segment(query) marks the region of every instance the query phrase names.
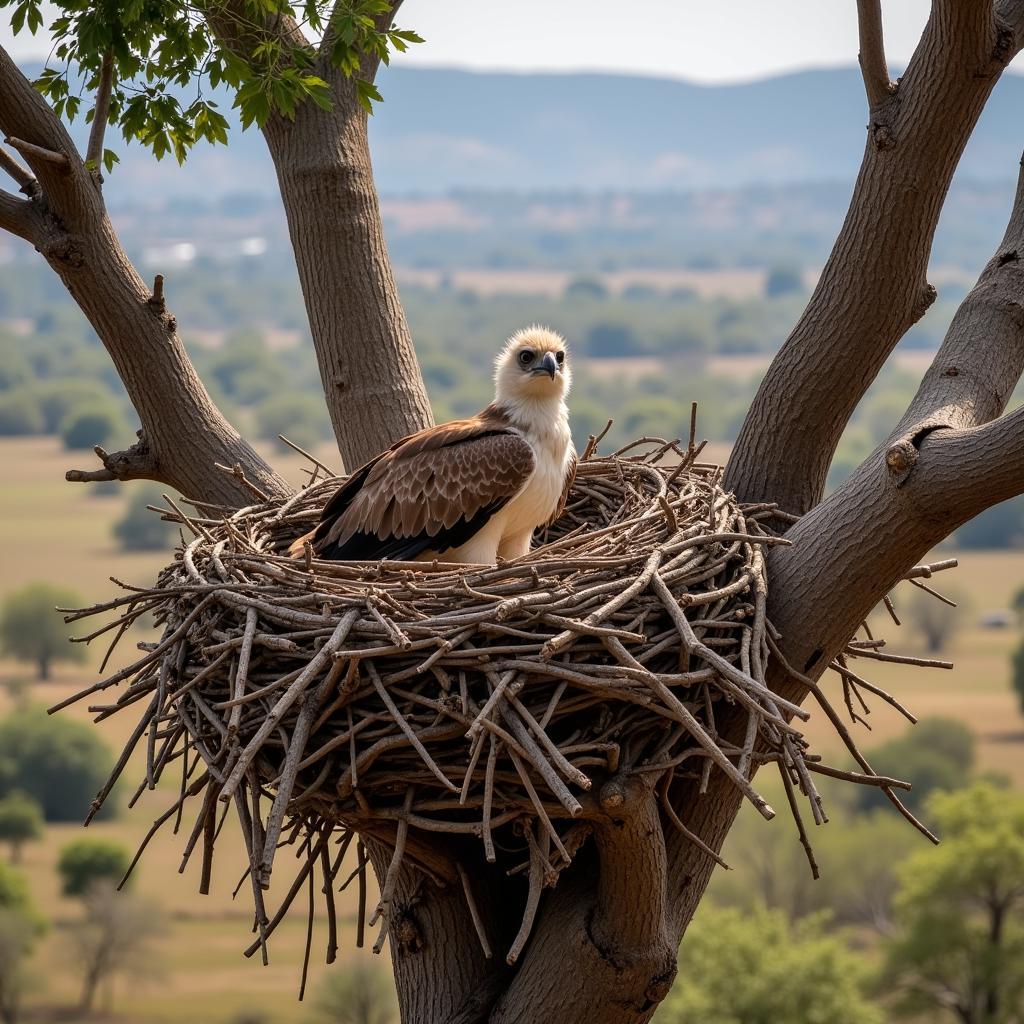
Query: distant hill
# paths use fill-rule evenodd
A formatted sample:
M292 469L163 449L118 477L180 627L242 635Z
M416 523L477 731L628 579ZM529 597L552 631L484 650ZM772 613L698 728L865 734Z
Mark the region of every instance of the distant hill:
M654 192L819 181L848 181L854 176L864 143L866 115L859 73L855 68L803 72L737 85L703 86L676 80L602 74L506 74L392 67L383 71L380 84L386 100L373 118L371 136L380 191L392 194L438 194L457 189ZM108 199L136 201L155 192L166 198L214 197L233 192L274 193L274 175L257 132L238 133L229 149L204 147L193 155L191 173L180 173L171 160L158 165L144 153L126 152ZM1020 149L1019 112L1024 106L1024 78L1008 74L1000 83L964 156L960 177L989 181L1014 176Z

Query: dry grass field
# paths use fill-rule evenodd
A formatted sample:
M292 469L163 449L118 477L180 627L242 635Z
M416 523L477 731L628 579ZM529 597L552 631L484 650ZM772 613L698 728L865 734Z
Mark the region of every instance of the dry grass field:
M299 912L273 938L269 968L242 956L252 924L246 889L232 902L231 892L242 871L241 843L228 830L220 842L212 895L198 896L198 863L179 876L178 865L185 837L164 831L152 842L138 869L135 891L159 911L162 923L150 965L101 995L102 1012L90 1019L149 1024L187 1020L200 1024L230 1024L247 1019L267 1024L311 1021L312 1010L295 1003L305 928ZM53 439L0 441L4 485L0 490L0 599L30 580L58 581L80 590L88 601L100 601L115 592L109 576L145 584L164 559L160 554L124 554L111 539L111 525L124 505L123 495L96 497L87 488L63 482L65 468L89 463L82 455L68 456ZM898 696L919 716L944 715L966 722L978 736L981 767L1008 775L1024 787L1024 721L1010 688L1008 656L1019 638L1017 629L987 630L976 624L986 610L1007 607L1014 592L1024 584L1024 552L966 553L960 569L939 580L970 595L963 628L955 634L948 653L957 663L953 672L874 665L870 677ZM28 1019L74 1021L79 982L70 960L67 924L80 913L77 903L60 897L54 866L61 846L82 832L76 825L49 826L44 842L27 846L23 863L35 900L53 925L34 960ZM117 820L90 825L90 833L112 837L133 849L170 795L157 792ZM29 686L30 698L49 705L94 676L99 651L88 666L58 667L54 683ZM901 732L905 724L896 713L882 705L872 714L873 736L863 738L865 747ZM899 652L922 653L923 643L910 627L886 628L880 619L879 629ZM0 660L0 717L11 708L5 683L30 676L29 667ZM343 936L340 969L361 953L354 950L353 902L342 902ZM809 732L824 754L839 758L842 751L827 725L816 715ZM115 718L99 727L110 747L119 749L131 725ZM311 992L323 981L322 935L317 936L311 973ZM302 481L298 459L274 457L290 480ZM86 719L85 708L75 707L63 713ZM285 857L276 874L285 875Z

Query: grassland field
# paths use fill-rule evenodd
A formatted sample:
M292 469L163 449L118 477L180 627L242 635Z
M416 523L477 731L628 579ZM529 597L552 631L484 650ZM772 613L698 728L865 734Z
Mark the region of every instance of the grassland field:
M188 1020L193 1024L232 1024L248 1011L267 1024L309 1021L311 1011L295 1002L306 926L300 911L291 916L272 938L270 967L241 955L250 938L251 917L246 889L233 901L230 894L243 870L242 842L228 832L219 843L211 896L198 896L198 860L179 876L178 865L186 837L164 830L152 841L137 871L136 892L159 910L162 924L148 964L101 996L102 1011L89 1019L151 1024ZM145 585L167 557L159 553L125 553L114 542L110 528L124 507L125 493L97 497L90 488L63 482L65 468L87 465L90 455L64 453L55 438L0 440L0 599L31 580L47 580L72 586L91 602L110 598L117 589L108 576ZM872 663L870 676L920 716L944 715L966 723L977 736L981 770L998 771L1024 787L1024 720L1010 686L1009 654L1018 641L1018 629L987 630L977 623L985 611L1007 607L1024 580L1024 551L960 553L961 565L947 580L968 596L963 627L955 633L947 653L957 664L951 672ZM26 846L22 862L35 900L52 925L33 960L27 1020L76 1022L79 979L70 962L67 924L81 912L76 902L61 897L55 867L60 847L83 832L78 825L49 825L44 841ZM154 818L169 804L169 790L145 795L134 810L90 826L89 833L113 838L134 849ZM96 649L85 666L58 666L52 683L29 683L30 699L49 706L93 678L102 652ZM354 950L354 896L346 892L341 901L342 944L338 969L369 953ZM883 704L871 714L872 736L862 737L865 747L903 732L906 722ZM808 725L809 737L826 757L842 759L840 743L819 714ZM891 650L923 654L923 640L906 626L900 631L878 620L878 631L891 639ZM12 699L3 684L33 675L30 666L0 660L0 717L10 710ZM97 727L112 750L119 750L133 725L117 716ZM309 984L313 993L324 977L322 933L317 933ZM303 480L298 457L270 454L285 476L298 485ZM292 875L279 867L277 893L287 886ZM85 708L77 705L62 713L87 720ZM140 765L134 763L126 774L137 779Z

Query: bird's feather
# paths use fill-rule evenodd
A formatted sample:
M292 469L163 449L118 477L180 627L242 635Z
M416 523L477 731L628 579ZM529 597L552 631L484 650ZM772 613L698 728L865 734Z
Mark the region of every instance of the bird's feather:
M468 542L524 485L535 468L535 456L529 442L493 405L471 419L450 422L409 436L356 471L327 504L312 540L314 551L321 557L340 560L411 559L429 549L440 553Z

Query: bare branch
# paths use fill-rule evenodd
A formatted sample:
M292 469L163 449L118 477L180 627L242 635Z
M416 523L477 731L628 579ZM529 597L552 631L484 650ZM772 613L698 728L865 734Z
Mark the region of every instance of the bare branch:
M70 168L70 161L66 154L11 136L5 139L6 144L17 150L31 162L44 162L67 172Z
M874 110L891 97L895 90L889 76L884 47L881 5L881 0L858 0L858 22L860 46L858 58L861 69L870 110Z
M141 429L138 441L126 450L112 453L97 445L93 449L102 464L102 468L95 470L68 470L65 475L65 479L70 482L125 481L136 479L159 480L157 463Z
M31 203L27 200L21 199L7 192L0 191L0 229L8 231L28 241L33 241L35 236L33 214Z
M112 51L108 50L103 57L98 88L94 108L93 120L86 153L86 164L96 174L100 176L104 149L104 137L109 115L110 100L113 85L114 71Z
M38 185L34 175L4 149L0 146L0 168L18 183L21 192L29 196L33 195Z

